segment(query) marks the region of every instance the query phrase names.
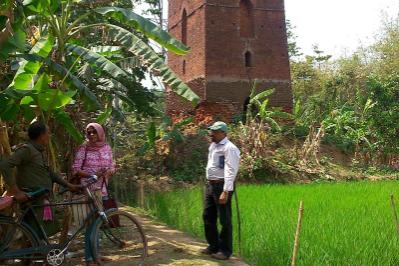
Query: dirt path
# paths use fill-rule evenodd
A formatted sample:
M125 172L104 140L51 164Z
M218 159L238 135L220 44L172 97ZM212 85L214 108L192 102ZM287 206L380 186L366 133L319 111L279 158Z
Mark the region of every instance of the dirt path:
M145 262L145 266L160 265L172 265L203 266L245 266L249 265L241 261L236 258L232 258L228 261L218 261L213 259L209 256L200 254L200 250L206 247L205 243L199 240L193 238L177 230L172 229L166 226L156 222L143 215L137 215L132 209L124 208L125 210L133 212L136 218L138 218L144 227L145 233L147 237L148 241L149 254ZM135 264L133 261L119 261L116 259L111 262L105 263L105 265L131 266ZM68 265L78 266L79 265L84 265L82 261L70 260L69 261Z
M180 231L174 230L143 217L139 217L143 225L144 225L145 231L148 237L149 251L149 256L146 265L179 265L208 266L226 265L237 266L246 266L247 264L240 261L236 258L233 258L226 262L221 262L214 260L208 256L200 254L200 250L206 247L205 243L190 237Z

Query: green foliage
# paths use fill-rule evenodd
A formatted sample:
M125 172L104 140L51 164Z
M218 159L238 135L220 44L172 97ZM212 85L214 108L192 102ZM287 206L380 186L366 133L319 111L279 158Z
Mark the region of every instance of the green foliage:
M83 142L84 138L82 135L79 131L75 126L73 121L68 113L67 113L62 110L59 109L54 112L53 113L54 118L61 124L62 124L69 134L79 143Z
M38 60L28 60L22 59L22 60L12 82L5 91L0 93L10 96L14 94L19 95L25 95L25 93L29 93L32 89L35 83L35 79L39 71L42 66L43 62ZM50 35L40 39L32 48L28 54L39 56L37 57L45 58L48 56L52 48L54 40Z
M173 38L170 35L155 24L130 10L122 8L114 7L104 7L102 8L98 8L93 11L97 12L97 13L111 17L123 24L134 27L137 30L141 32L146 36L151 39L155 41L170 51L180 55L185 55L189 50L187 46Z
M266 123L270 125L273 129L277 131L282 131L278 123L275 119L277 118L288 119L292 119L292 115L286 112L281 111L280 108L269 108L269 97L274 93L275 89L269 89L262 91L258 93L256 86L256 81L255 81L252 88L246 116L246 122L250 124L253 120L258 120L262 123Z
M293 88L295 101L294 116L297 129L306 129L313 125L324 124L326 129L325 142L341 147L346 151L354 151L356 156L363 155L366 163L377 164L389 164L390 157L399 155L399 144L397 140L398 129L396 125L398 120L397 113L398 109L397 102L398 93L399 41L399 18L386 21L382 28L380 36L375 44L369 47L363 47L350 56L332 60L331 56L324 54L318 47L314 47L314 54L292 62Z
M196 104L199 102L199 97L184 83L176 76L164 62L162 58L153 51L153 49L146 44L139 38L133 34L122 28L114 25L106 24L105 26L109 27L109 35L115 42L119 43L128 49L132 53L138 57L143 63L155 72L155 74L158 74L163 82L171 87L174 92L186 99Z
M397 100L399 93L399 75L393 75L384 79L376 77L370 77L367 83L367 88L369 93L370 99L373 103L372 107L369 110L369 114L367 118L368 123L372 129L373 136L378 142L378 149L382 150L385 153L392 153L399 154L399 144L398 140L399 126L396 121L399 121L399 104Z
M37 116L49 119L56 116L61 118L59 124L64 126L75 140L82 140L77 128L72 129L76 121L66 115L76 116L76 112L84 105L87 111L99 111L98 120L103 122L111 118L121 120L124 111L133 111L140 115L152 115L157 111L153 109L154 94L142 86L140 81L144 78L144 70L150 69L162 78L168 86L188 100L197 102L199 97L173 73L158 55L149 45L146 37L153 40L170 51L181 55L188 53L188 48L152 22L134 13L131 8L119 7L98 7L94 9L95 13L80 1L62 0L51 1L45 0L26 0L15 5L14 11L16 19L12 26L13 32L5 42L0 44L2 58L20 58L19 67L10 85L5 90L0 92L0 119L13 120L21 113L27 120ZM123 105L112 105L121 99ZM124 59L129 57L135 59L128 62ZM107 110L100 110L103 106L107 106ZM120 46L115 46L115 42L120 42ZM30 51L26 54L27 46Z
M143 146L139 151L139 154L144 155L147 151L152 150L156 152L157 147L156 145L157 141L170 142L171 145L178 143L181 143L185 141L185 137L183 131L184 127L193 122L193 118L189 117L179 122L175 123L168 117L164 117L158 125L155 121L151 121L148 125L146 132L145 138L145 142Z

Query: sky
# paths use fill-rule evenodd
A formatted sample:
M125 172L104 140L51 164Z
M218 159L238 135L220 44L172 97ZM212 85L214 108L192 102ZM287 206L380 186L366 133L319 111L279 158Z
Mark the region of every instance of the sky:
M295 27L294 32L297 36L297 42L304 53L311 53L313 44L318 44L320 49L334 56L347 55L352 53L359 46L373 43L375 37L381 27L383 20L387 17L398 17L399 11L399 0L285 0L286 16Z
M398 17L399 11L399 0L285 0L286 18L290 20L292 25L295 26L294 32L297 36L297 43L301 48L303 53L311 53L313 44L318 44L320 49L334 56L346 55L350 54L354 51L361 45L371 44L379 30L385 17ZM165 16L167 16L167 0L163 0L165 9Z

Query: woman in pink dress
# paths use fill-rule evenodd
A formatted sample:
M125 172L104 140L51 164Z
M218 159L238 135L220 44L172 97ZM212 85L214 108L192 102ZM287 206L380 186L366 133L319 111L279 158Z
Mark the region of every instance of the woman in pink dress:
M111 147L105 142L105 132L101 125L94 123L87 124L86 131L87 141L79 147L75 155L75 158L72 167L72 171L75 177L79 178L82 185L86 184L89 177L97 174L98 180L92 188L94 192L102 192L100 193L95 193L96 197L104 199L108 194L107 186L109 178L114 174L115 170ZM87 228L85 238L85 257L87 265L99 265L93 261L93 255L91 251L90 238L92 228ZM101 199L99 199L101 203Z
M82 145L77 150L72 168L73 175L80 178L81 184L85 184L88 178L93 175L97 175L99 179L95 185L95 189L101 189L103 198L104 197L108 196L106 186L108 183L108 179L115 173L115 167L111 147L105 142L105 133L101 125L94 123L87 124L86 131L87 141Z

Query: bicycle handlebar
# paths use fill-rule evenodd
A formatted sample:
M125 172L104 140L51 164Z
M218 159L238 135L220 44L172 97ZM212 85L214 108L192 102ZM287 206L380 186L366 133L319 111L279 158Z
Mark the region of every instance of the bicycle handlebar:
M85 185L82 185L82 189L85 188L86 188L95 183L98 181L98 177L95 175L90 176L87 180L87 181ZM64 187L57 193L60 195L61 195L67 192L68 190L69 192L69 189L65 187Z
M47 195L50 191L50 190L45 188L41 188L37 190L36 191L28 192L25 194L29 197L27 198L33 199L38 198L45 195L46 193Z

